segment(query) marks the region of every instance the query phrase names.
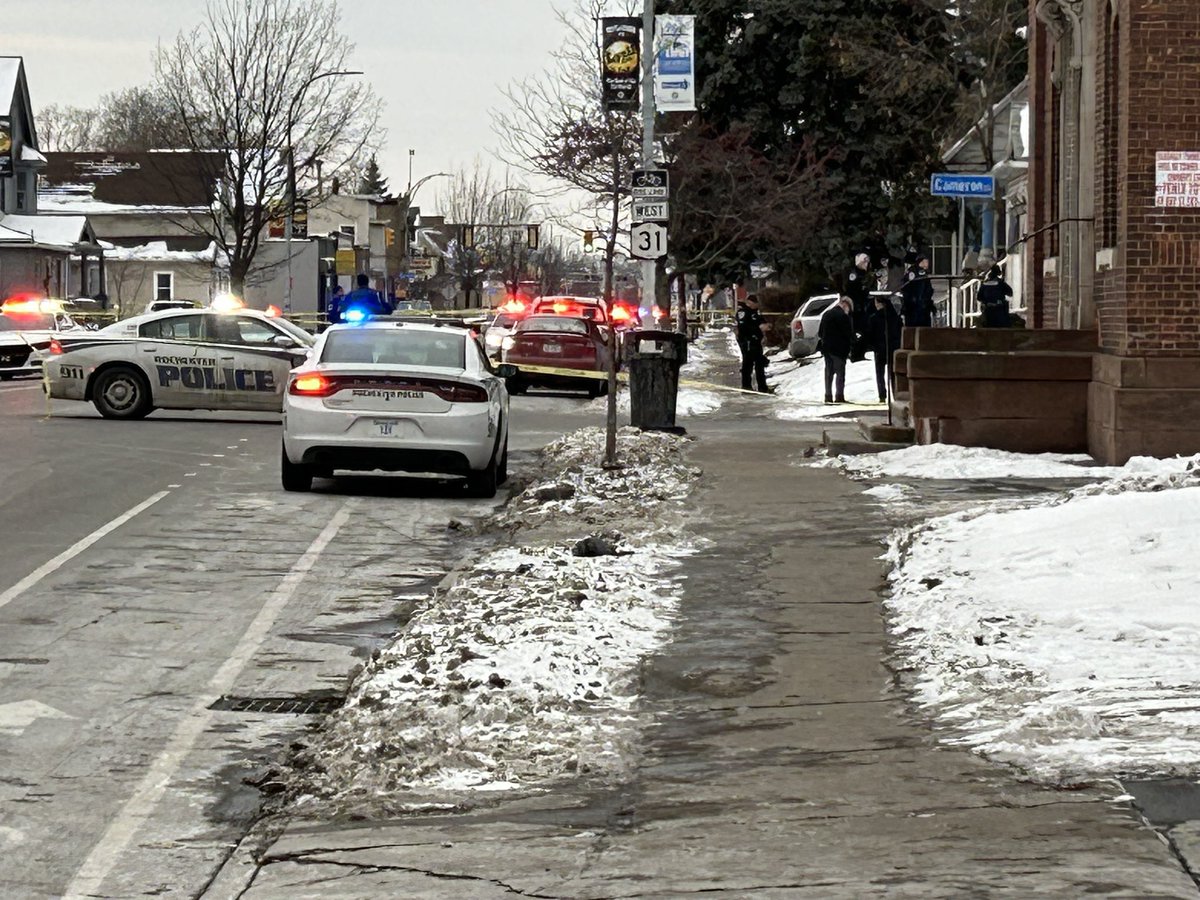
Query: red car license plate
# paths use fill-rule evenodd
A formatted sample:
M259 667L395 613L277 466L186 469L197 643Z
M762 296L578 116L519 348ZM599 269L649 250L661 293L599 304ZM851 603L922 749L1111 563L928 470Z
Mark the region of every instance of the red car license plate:
M548 353L557 354L562 352L562 348L560 344L554 343L546 343L541 346L544 353Z

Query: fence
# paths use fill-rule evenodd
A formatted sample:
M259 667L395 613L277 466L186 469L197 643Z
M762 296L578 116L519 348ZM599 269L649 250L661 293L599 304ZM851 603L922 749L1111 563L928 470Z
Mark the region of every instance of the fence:
M981 314L978 297L979 288L983 280L983 274L965 282L958 286L951 286L948 299L947 324L953 327L975 327ZM998 262L1005 281L1013 287L1013 296L1010 302L1010 312L1024 317L1028 311L1024 301L1022 286L1021 257L1017 254L1010 254Z

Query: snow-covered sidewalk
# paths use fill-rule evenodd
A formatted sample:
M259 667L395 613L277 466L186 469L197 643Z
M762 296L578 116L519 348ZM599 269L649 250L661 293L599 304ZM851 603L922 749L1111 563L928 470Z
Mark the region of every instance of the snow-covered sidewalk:
M1200 459L1133 459L1124 467L1098 467L1087 456L1029 455L935 445L818 464L842 466L857 477L968 479L1091 477L1104 480L1063 493L978 505L893 534L888 552L892 590L885 607L902 669L908 673L917 699L947 730L949 742L970 746L992 758L1014 764L1036 779L1055 783L1129 775L1200 774L1200 557L1195 552L1195 535L1200 532ZM881 502L906 499L919 487L881 483L868 491Z
M507 546L480 558L414 616L400 635L358 678L344 707L329 719L323 732L297 758L292 784L300 808L366 806L393 811L416 805L468 806L472 792L537 788L563 776L619 777L634 760L640 662L666 642L679 596L678 567L694 549L677 537L679 508L697 474L682 459L684 440L670 435L622 430L618 448L626 469L602 470L603 430L587 429L554 442L543 451L543 476L496 516L491 527L512 534Z

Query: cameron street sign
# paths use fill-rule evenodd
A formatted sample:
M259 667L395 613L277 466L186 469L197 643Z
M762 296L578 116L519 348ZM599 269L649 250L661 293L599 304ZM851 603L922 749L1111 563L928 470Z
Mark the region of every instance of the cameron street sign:
M931 176L931 194L935 196L991 199L994 195L995 188L994 177L989 175L978 175L951 173L939 173Z

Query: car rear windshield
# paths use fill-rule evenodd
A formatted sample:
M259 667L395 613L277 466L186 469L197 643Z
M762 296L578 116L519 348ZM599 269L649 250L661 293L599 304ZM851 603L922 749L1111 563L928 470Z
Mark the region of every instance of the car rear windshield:
M801 314L805 316L813 316L821 313L829 307L834 304L837 298L824 298L817 300L810 300L803 309Z
M516 331L521 332L535 331L544 332L558 332L588 335L587 323L581 319L556 316L534 316L517 325Z
M364 328L333 331L327 334L321 358L321 363L360 363L414 367L465 368L465 334L451 332L415 331L387 328Z
M492 322L491 327L511 328L521 320L518 316L511 314L498 314Z
M0 315L0 331L10 332L32 330L54 330L54 319L52 315L37 313L5 313Z

